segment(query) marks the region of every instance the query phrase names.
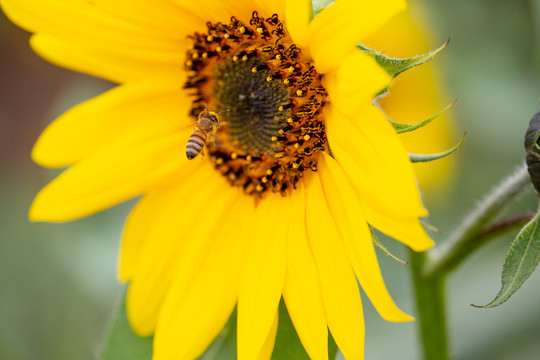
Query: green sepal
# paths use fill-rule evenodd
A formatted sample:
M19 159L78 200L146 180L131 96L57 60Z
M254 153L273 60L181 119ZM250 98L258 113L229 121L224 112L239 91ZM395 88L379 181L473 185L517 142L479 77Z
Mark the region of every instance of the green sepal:
M516 292L535 270L540 260L540 212L538 212L520 231L510 247L503 264L501 279L502 284L499 292L493 301L486 305L482 306L472 304L470 305L479 308L492 308L504 303Z
M400 59L401 58L392 58L387 56L376 50L369 48L362 44L357 44L357 47L366 54L370 56L385 70L394 78L403 72L419 65L426 63L443 50L449 43L450 39L448 39L442 46L425 54L413 57Z
M313 0L311 1L312 5L312 18L319 14L319 13L327 7L331 5L336 1L334 0Z
M420 220L420 222L425 229L436 233L440 233L440 230L434 226L422 220Z
M445 157L453 153L460 148L464 141L467 133L464 133L464 134L461 140L452 148L444 152L432 154L414 154L410 153L408 154L411 161L411 162L415 163L420 162L427 162L440 159Z
M137 336L132 330L126 315L125 292L111 320L108 331L107 338L105 341L103 350L99 359L102 360L151 360L153 351L153 338L145 338Z
M399 135L400 134L416 130L425 126L430 123L438 117L445 112L457 102L457 99L448 105L438 112L429 118L416 124L403 124L394 122L390 119L388 119L394 127Z
M407 265L408 263L400 259L396 256L391 253L378 239L372 229L371 231L372 239L375 246L381 250L384 253L391 258L401 263L402 264Z

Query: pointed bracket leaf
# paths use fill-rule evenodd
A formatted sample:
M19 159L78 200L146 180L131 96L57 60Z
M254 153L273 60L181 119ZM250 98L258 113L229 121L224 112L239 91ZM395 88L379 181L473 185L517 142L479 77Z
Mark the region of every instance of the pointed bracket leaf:
M437 228L429 223L426 222L422 220L420 220L420 222L425 229L439 234L441 231Z
M382 244L378 239L373 231L374 230L371 230L372 240L375 246L380 249L384 253L391 258L401 263L402 264L407 265L408 263L398 258L398 257L394 255L387 249Z
M430 123L445 112L457 102L457 98L455 100L438 112L429 118L420 122L417 124L405 124L397 123L389 119L388 119L394 127L398 134L404 133L416 130L420 128L425 126Z
M357 47L366 54L370 56L384 69L394 78L403 72L419 65L426 63L443 50L449 44L450 38L445 43L438 48L425 54L413 57L400 59L401 58L392 58L387 56L376 50L369 48L362 44L357 44Z
M411 162L415 163L420 162L427 162L440 159L445 157L453 153L460 148L464 141L467 133L464 133L463 137L462 138L457 145L456 145L452 148L444 152L432 154L414 154L410 153L408 154L411 161Z
M125 295L125 291L122 300L117 307L116 311L111 320L109 327L108 335L101 355L99 360L149 360L152 358L153 346L153 339L140 337L133 332L126 316Z
M529 277L536 268L540 260L540 212L538 212L533 219L523 227L513 242L507 254L503 264L502 275L502 285L500 290L495 299L485 306L470 305L479 308L492 308L502 304L508 300L522 285Z
M334 0L312 0L311 3L312 3L313 17L314 17L327 7L331 5L336 1Z

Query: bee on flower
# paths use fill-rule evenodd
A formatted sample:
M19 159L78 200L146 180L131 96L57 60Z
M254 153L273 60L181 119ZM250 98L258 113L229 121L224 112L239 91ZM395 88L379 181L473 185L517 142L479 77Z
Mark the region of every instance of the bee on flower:
M203 147L209 143L213 143L217 129L225 123L218 117L218 113L210 111L207 106L206 109L200 112L193 132L189 138L186 147L186 157L191 160L203 151Z

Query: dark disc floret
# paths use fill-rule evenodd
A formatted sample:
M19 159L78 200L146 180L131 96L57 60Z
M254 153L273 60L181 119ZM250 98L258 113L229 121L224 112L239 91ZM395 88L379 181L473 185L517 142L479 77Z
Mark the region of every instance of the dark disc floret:
M323 78L303 55L300 49L290 40L277 14L264 18L253 12L250 22L246 25L233 16L228 24L207 22L207 32L192 35L193 45L187 54L185 65L190 74L184 88L193 89L193 100L191 113L195 118L206 106L219 112L225 124L218 129L214 143L208 146L208 153L216 168L233 185L243 187L246 193L259 196L269 191L285 194L294 187L307 170L316 171L319 152L325 149L326 137L322 111L327 94L322 82Z

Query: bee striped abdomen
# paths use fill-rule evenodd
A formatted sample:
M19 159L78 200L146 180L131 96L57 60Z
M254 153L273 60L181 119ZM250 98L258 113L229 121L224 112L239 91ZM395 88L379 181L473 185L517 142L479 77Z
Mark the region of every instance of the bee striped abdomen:
M199 130L195 130L190 137L187 143L186 150L187 158L191 160L195 157L201 152L203 148L206 143L207 135Z

